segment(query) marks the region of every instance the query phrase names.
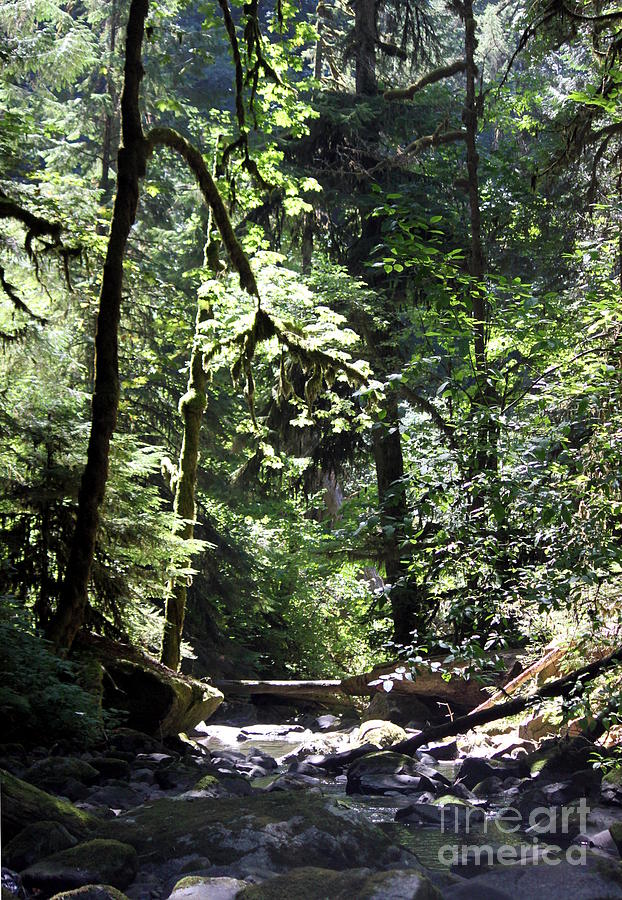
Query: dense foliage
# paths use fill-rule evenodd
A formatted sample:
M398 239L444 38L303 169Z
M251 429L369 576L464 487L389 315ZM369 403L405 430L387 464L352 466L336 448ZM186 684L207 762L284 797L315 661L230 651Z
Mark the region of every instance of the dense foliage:
M140 106L145 129L174 128L211 170L241 255L219 235L192 172L170 143L150 156L125 259L119 342L120 405L92 566L83 627L159 651L166 602L183 585L185 668L199 674L335 675L362 669L404 645L484 656L503 646L588 632L593 640L609 640L619 626L621 420L620 415L621 186L619 85L622 75L618 19L591 2L566 8L480 3L372 3L373 20L363 21L363 3L261 3L167 0L149 5ZM0 0L0 339L0 592L7 611L1 623L30 641L47 630L62 600L91 420L95 317L115 194L128 1ZM178 503L190 404L200 397L195 528ZM244 284L242 259L249 260L258 294Z

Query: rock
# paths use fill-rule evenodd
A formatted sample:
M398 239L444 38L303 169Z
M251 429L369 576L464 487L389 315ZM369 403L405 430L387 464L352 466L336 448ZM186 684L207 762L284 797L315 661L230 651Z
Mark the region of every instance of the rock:
M254 791L247 779L237 773L224 773L218 772L217 777L223 791L230 795L238 797L250 796Z
M410 794L425 791L436 792L441 786L450 784L444 777L412 757L390 751L382 751L368 754L353 762L348 770L346 794L384 794L388 792L394 792Z
M260 754L253 750L247 757L247 762L260 766L267 770L274 770L278 768L278 763L274 758L266 754Z
M194 854L208 856L214 866L236 866L235 870L225 873L239 877L256 870L280 872L303 865L321 865L328 868L342 869L362 864L371 858L378 867L407 857L414 863L414 857L394 846L381 829L361 819L360 815L334 801L304 792L282 792L268 793L254 791L247 797L180 799L167 798L151 802L100 824L100 833L133 845L143 859L167 859Z
M137 853L131 845L114 840L94 839L50 856L27 868L22 874L25 886L31 890L51 893L94 884L108 884L121 889L127 887L135 878L137 871Z
M254 738L271 739L288 739L290 735L302 733L306 730L302 726L294 724L258 724L242 728L238 740L246 740Z
M428 755L437 761L448 761L456 759L459 754L456 738L448 741L434 744L429 744L421 747L420 751Z
M102 786L89 794L89 801L92 805L117 810L125 810L133 808L140 803L143 798L142 794L136 790L129 784L122 783L120 784Z
M17 898L21 900L26 896L23 887L21 878L18 873L13 871L8 868L3 867L1 871L1 890L2 900L11 900L11 898Z
M521 723L518 728L518 737L533 741L538 742L544 738L549 737L558 733L559 726L549 721L545 714L536 714Z
M616 822L611 825L609 829L610 834L612 839L616 846L619 854L622 856L622 822Z
M139 649L92 634L81 633L78 639L101 664L104 670L102 704L105 709L121 710L126 713L128 727L162 738L193 730L197 724L209 718L224 699L222 693L213 686L175 672L160 664Z
M492 776L498 776L502 778L518 775L523 772L524 768L519 761L510 760L490 761L473 755L464 759L457 773L456 778L460 783L472 790L475 785Z
M322 783L320 778L299 773L291 773L287 773L279 776L266 787L264 791L271 792L278 791L305 790L318 788Z
M404 729L396 725L389 721L377 720L375 719L364 722L358 730L355 737L355 741L360 744L370 743L380 748L389 747L393 744L403 740L406 740L408 736Z
M612 855L616 855L620 856L620 851L618 845L614 839L611 828L609 828L595 834L590 837L578 835L576 839L576 843L587 843L592 847L602 850Z
M424 724L430 720L430 710L423 702L413 695L398 694L392 691L388 693L383 690L375 692L369 705L361 717L362 722L378 720L389 722L403 727L412 722Z
M55 853L75 845L77 841L61 823L52 821L40 821L27 826L3 848L3 861L9 868L21 871L41 859Z
M98 823L97 819L78 809L69 803L53 796L3 770L0 769L0 787L2 798L2 818L3 840L9 841L28 825L43 821L57 822L64 826L71 835L82 839L94 830Z
M318 727L321 731L332 730L339 727L341 723L339 718L336 716L327 714L317 717L316 722Z
M622 887L619 864L612 864L602 857L597 857L586 865L574 864L564 860L555 865L547 865L543 860L541 864L519 865L500 865L479 876L467 880L464 884L447 888L443 895L446 900L472 900L478 898L489 900L532 900L539 897L562 898L566 900L614 900L622 897Z
M473 787L472 792L477 797L489 797L500 793L503 785L503 780L495 774L484 779Z
M397 870L386 872L371 873L368 868L352 869L339 873L321 868L304 867L257 885L246 887L238 896L240 900L282 900L287 897L298 900L353 900L441 900L441 894L429 881L414 870Z
M59 893L54 895L50 900L128 900L125 894L110 885L96 884L98 885L88 885L75 889Z
M98 770L88 763L80 759L72 757L57 757L51 756L34 763L24 774L24 780L44 789L51 790L62 787L68 780L85 785L91 784L98 780L99 776Z
M99 757L92 760L92 765L99 773L101 777L105 779L110 778L125 778L130 776L130 767L129 762L123 759L115 757Z
M190 876L184 878L176 884L168 900L234 900L247 885L246 881L228 877L210 877Z
M434 826L440 827L442 831L453 834L462 831L469 831L472 826L482 824L485 820L485 815L482 810L467 805L448 802L436 805L434 804L417 802L398 810L395 817L395 821L407 822L412 824Z

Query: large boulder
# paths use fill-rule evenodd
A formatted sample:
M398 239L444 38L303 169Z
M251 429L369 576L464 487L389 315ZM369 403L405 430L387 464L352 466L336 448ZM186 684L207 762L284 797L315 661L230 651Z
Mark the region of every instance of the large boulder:
M51 795L4 770L0 769L0 788L2 799L2 819L3 837L5 841L10 841L20 833L25 827L41 821L55 822L63 825L72 836L82 839L93 831L98 821L87 813L76 808L72 804Z
M24 869L43 858L66 849L75 845L77 841L61 823L57 822L44 820L27 826L3 848L3 863L10 868L19 871Z
M410 756L390 751L379 751L361 757L348 767L346 791L349 794L384 794L389 792L404 794L421 793L425 791L435 792L449 785L449 781L439 773Z
M351 900L354 896L358 900L441 900L441 894L430 882L415 870L401 870L373 873L368 868L362 868L336 872L322 868L304 867L257 885L246 887L238 896L238 900L282 900L287 897L303 900Z
M446 889L444 896L447 900L472 900L476 898L489 898L493 900L532 900L539 897L562 898L566 900L614 900L622 897L622 875L619 863L611 862L602 857L593 857L589 853L585 865L563 860L551 866L544 862L534 865L497 865L487 872L476 877L467 879L463 884Z
M223 701L223 694L212 685L175 672L162 665L139 649L94 635L80 635L80 644L102 664L103 674L102 679L103 707L123 711L126 715L127 727L161 738L193 730L197 724L209 718Z
M414 857L393 845L381 829L338 802L304 792L257 792L247 797L177 799L165 798L148 803L101 824L101 832L135 847L141 859L170 859L191 854L208 857L213 865L229 867L227 873L237 878L258 870L280 872L306 865L314 865L338 870L367 864L370 859L378 866L399 862L406 857L414 863Z
M392 722L378 719L371 719L362 723L358 730L353 736L355 742L359 745L370 743L380 748L389 747L394 744L407 739L408 736L404 729Z
M132 883L137 874L137 855L133 846L114 840L94 839L50 856L25 869L21 874L26 887L31 891L47 894L88 885L109 884L116 888L123 889Z
M74 782L84 785L89 785L95 782L99 777L99 771L84 760L75 757L55 756L49 756L34 763L24 774L25 780L45 790L63 793L63 787Z
M416 724L422 728L431 718L430 709L420 700L416 696L407 694L400 694L393 691L387 693L383 690L374 694L368 707L361 718L362 723L372 720L382 720L391 722L402 727L411 724Z

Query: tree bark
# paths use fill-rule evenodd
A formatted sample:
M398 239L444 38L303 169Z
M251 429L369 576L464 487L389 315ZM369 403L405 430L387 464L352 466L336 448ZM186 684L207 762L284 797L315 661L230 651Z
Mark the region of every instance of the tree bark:
M376 70L376 0L355 0L355 24L354 31L356 82L356 95L372 96L378 93Z
M56 611L49 625L47 636L57 648L69 648L83 621L100 514L108 474L110 441L116 424L119 396L118 353L118 330L122 295L124 254L130 230L135 220L139 194L139 183L145 172L146 148L140 120L139 94L143 71L141 56L145 21L148 10L148 0L132 0L127 25L124 84L121 103L123 145L118 154L117 189L100 294L95 341L95 371L91 429L86 462L79 492L77 518L65 578Z
M207 404L207 376L203 367L203 353L201 343L201 324L212 316L211 308L199 303L197 311L195 332L186 394L180 400L179 409L183 422L183 436L175 487L174 510L176 519L175 533L184 540L193 540L196 515L196 505L195 501L200 433L203 415ZM167 600L161 657L161 662L173 670L178 670L181 658L181 644L187 597L187 584L184 578L171 579ZM215 275L218 269L218 246L211 236L211 214L208 221L204 260L204 266Z
M498 426L491 413L498 402L495 389L488 378L487 339L488 306L483 283L486 267L482 238L481 212L478 169L479 157L477 149L478 101L476 90L477 67L475 61L475 52L477 47L476 28L472 0L466 0L462 5L465 32L466 92L463 120L465 127L465 134L471 237L471 249L468 272L471 276L470 295L472 307L475 375L478 389L477 404L480 413L476 446L471 469L472 479L483 472L496 473L498 462ZM475 486L472 499L472 512L477 512L483 506L483 499Z
M404 479L404 464L401 443L397 397L390 396L385 407L387 412L385 420L372 431L372 440L382 527L384 532L383 549L383 561L385 566L386 580L390 586L389 594L393 624L393 639L397 644L406 645L412 643L412 632L423 625L423 612L419 590L409 575L408 562L404 559L401 546L405 538L405 524L409 515Z
M117 92L114 84L113 73L114 54L116 47L116 40L118 24L118 17L117 0L113 0L110 19L109 52L108 68L105 78L105 87L110 107L104 114L104 131L102 149L102 168L99 186L103 193L103 202L107 203L112 189L112 181L110 177L110 170L115 128L115 111L117 104Z

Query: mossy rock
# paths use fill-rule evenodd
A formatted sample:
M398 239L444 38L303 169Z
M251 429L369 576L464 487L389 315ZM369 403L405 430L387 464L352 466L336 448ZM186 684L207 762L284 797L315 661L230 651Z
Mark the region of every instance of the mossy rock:
M109 884L116 888L124 889L135 879L137 871L137 853L131 845L114 840L94 839L48 857L34 864L21 873L25 886L31 890L48 894L60 891L65 891L89 885Z
M75 845L77 841L61 823L52 821L42 821L28 825L3 848L3 865L16 871L21 871L41 859Z
M287 897L298 900L389 900L441 900L441 895L431 883L413 870L401 870L373 873L365 868L337 872L320 868L304 867L257 885L249 886L238 894L237 900L282 900Z
M220 787L220 783L217 777L213 775L205 775L193 786L193 790L196 791L208 790L211 788L215 788Z
M96 884L98 885L88 885L75 889L59 893L54 895L50 900L128 900L126 895L111 885Z
M192 731L196 725L210 717L224 699L222 693L213 686L173 671L138 649L95 635L80 635L79 642L104 666L103 691L103 708L120 710L126 714L126 724L132 729L162 738Z
M418 761L412 757L405 754L388 751L381 751L366 754L353 762L348 769L348 776L361 773L371 774L410 774L416 771Z
M356 738L360 744L369 743L373 744L381 748L388 747L396 743L407 739L408 736L405 730L399 726L389 721L377 720L370 720L363 723L358 730Z
M166 859L194 853L208 857L213 865L229 865L239 861L241 857L259 852L269 858L275 871L283 871L309 863L339 870L363 864L370 859L379 865L400 860L400 852L377 826L362 819L344 804L300 792L254 793L249 797L203 798L167 798L148 803L101 824L101 833L133 845L143 859Z
M43 788L48 787L52 788L61 785L69 779L74 779L83 784L92 784L100 777L98 770L84 760L74 757L52 756L37 761L25 772L24 777L27 781Z
M176 884L168 900L234 900L246 886L247 882L229 877L211 877L189 876L184 878Z
M42 821L57 822L64 826L70 834L77 838L82 839L92 833L100 823L96 818L76 808L68 802L57 798L42 790L18 778L5 770L0 769L0 787L2 794L2 815L3 837L5 841L10 841L27 826Z

